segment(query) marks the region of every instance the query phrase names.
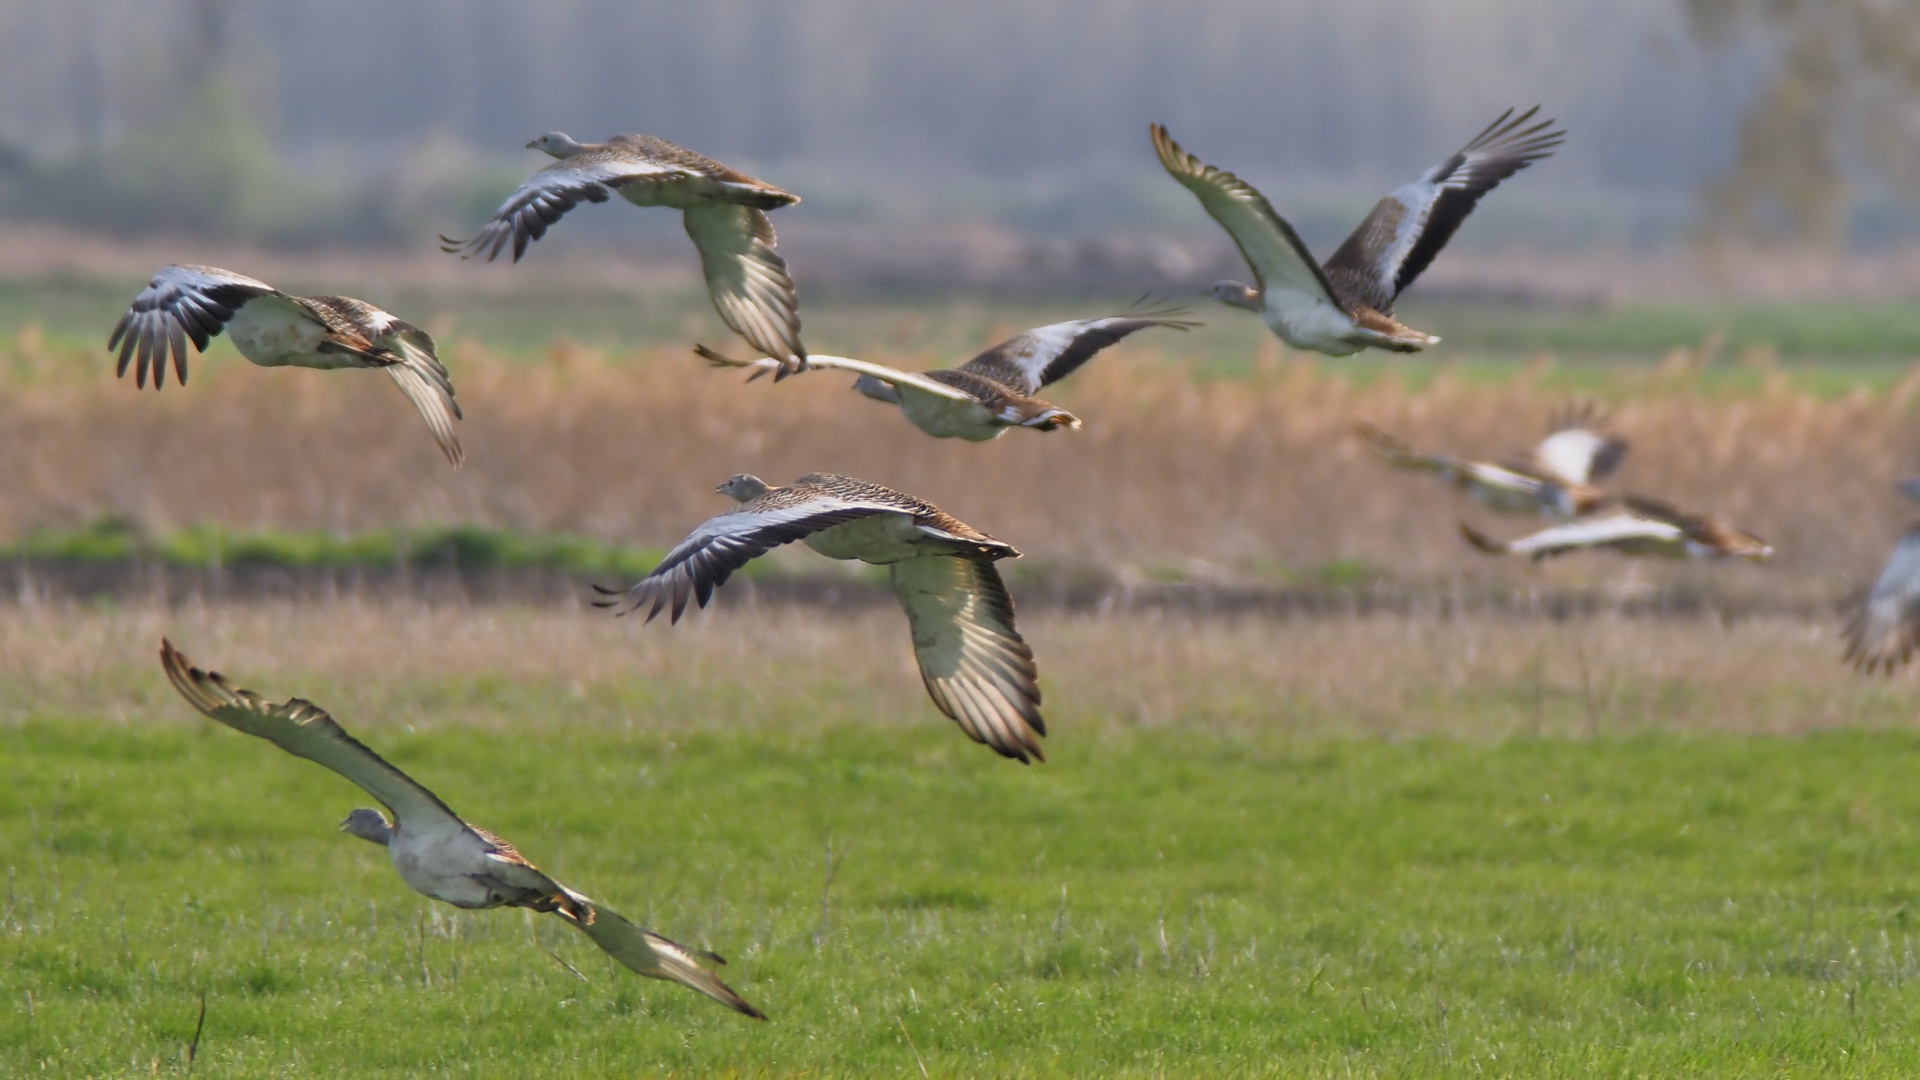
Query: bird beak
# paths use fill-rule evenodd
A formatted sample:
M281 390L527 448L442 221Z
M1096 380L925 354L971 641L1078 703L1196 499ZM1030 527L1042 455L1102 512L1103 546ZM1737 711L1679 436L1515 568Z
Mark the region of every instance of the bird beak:
M344 832L348 830L349 825L351 818L344 819L339 823L338 830Z
M536 139L526 144L524 148L529 149L539 149L539 140Z

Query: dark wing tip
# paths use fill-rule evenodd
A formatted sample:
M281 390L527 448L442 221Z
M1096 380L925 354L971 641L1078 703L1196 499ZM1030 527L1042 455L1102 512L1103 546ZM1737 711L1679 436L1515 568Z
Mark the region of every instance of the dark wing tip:
M1461 521L1459 528L1464 539L1475 548L1490 555L1500 555L1509 553L1507 546L1494 540Z

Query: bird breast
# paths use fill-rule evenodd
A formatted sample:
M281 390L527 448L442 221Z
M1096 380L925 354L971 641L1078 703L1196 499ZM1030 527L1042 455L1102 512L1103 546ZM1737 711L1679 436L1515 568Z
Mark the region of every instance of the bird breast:
M241 307L229 324L228 333L238 351L258 366L298 366L316 368L336 368L361 366L357 357L349 353L321 352L320 347L327 339L327 330L312 319L292 314L282 306L255 301Z
M884 565L907 560L923 555L935 540L916 525L913 517L905 513L886 513L861 518L822 530L807 537L804 542L820 554L839 560L855 560Z
M479 840L464 831L402 830L396 830L387 848L397 872L408 885L421 894L464 908L475 909L497 906L504 901L470 875L487 871L485 853Z
M1347 355L1357 351L1364 346L1349 340L1355 328L1353 319L1334 305L1318 300L1303 305L1295 295L1269 288L1266 294L1263 318L1278 336L1293 347L1309 349L1333 356Z
M637 206L654 206L681 209L717 202L736 201L727 197L730 192L728 186L713 178L704 176L689 177L679 173L658 181L636 180L622 185L616 190L624 199Z
M927 393L906 392L899 395L899 406L908 419L923 431L936 437L957 437L971 441L987 441L1004 433L1008 425L997 417L988 405L975 400L959 401Z

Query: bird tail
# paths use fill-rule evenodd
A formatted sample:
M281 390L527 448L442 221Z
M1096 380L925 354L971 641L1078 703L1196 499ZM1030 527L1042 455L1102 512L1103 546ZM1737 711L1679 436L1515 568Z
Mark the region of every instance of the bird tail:
M694 349L695 353L715 367L731 367L748 369L752 372L745 381L751 382L771 372L783 374L785 366L773 358L765 357L750 361L735 359L724 355L702 344L695 344ZM778 382L779 375L775 374Z
M1076 416L1065 409L1042 402L1035 401L1031 403L1040 407L1017 421L1018 425L1032 428L1042 431L1049 431L1063 427L1076 431L1082 427L1082 421Z

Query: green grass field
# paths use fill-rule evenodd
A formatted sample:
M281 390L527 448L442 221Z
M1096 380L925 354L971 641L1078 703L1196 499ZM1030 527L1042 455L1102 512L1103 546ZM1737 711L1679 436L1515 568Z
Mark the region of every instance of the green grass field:
M994 758L941 723L673 731L671 716L704 704L661 696L639 729L568 723L566 694L530 685L418 686L423 715L457 716L477 691L520 728L358 725L375 746L560 878L664 933L727 953L732 983L773 1018L757 1025L688 992L616 969L556 919L513 912L461 913L408 892L377 850L333 830L361 794L321 769L192 715L161 688L128 714L31 718L0 736L0 851L10 880L0 927L0 1071L11 1076L180 1075L203 994L207 1013L195 1070L201 1076L918 1075L997 1076L1915 1075L1920 1059L1911 1021L1919 1001L1920 791L1912 782L1913 733L1856 731L1778 738L1669 734L1597 739L1365 739L1186 730L1055 731L1048 765L1026 769ZM828 838L841 862L823 903Z

